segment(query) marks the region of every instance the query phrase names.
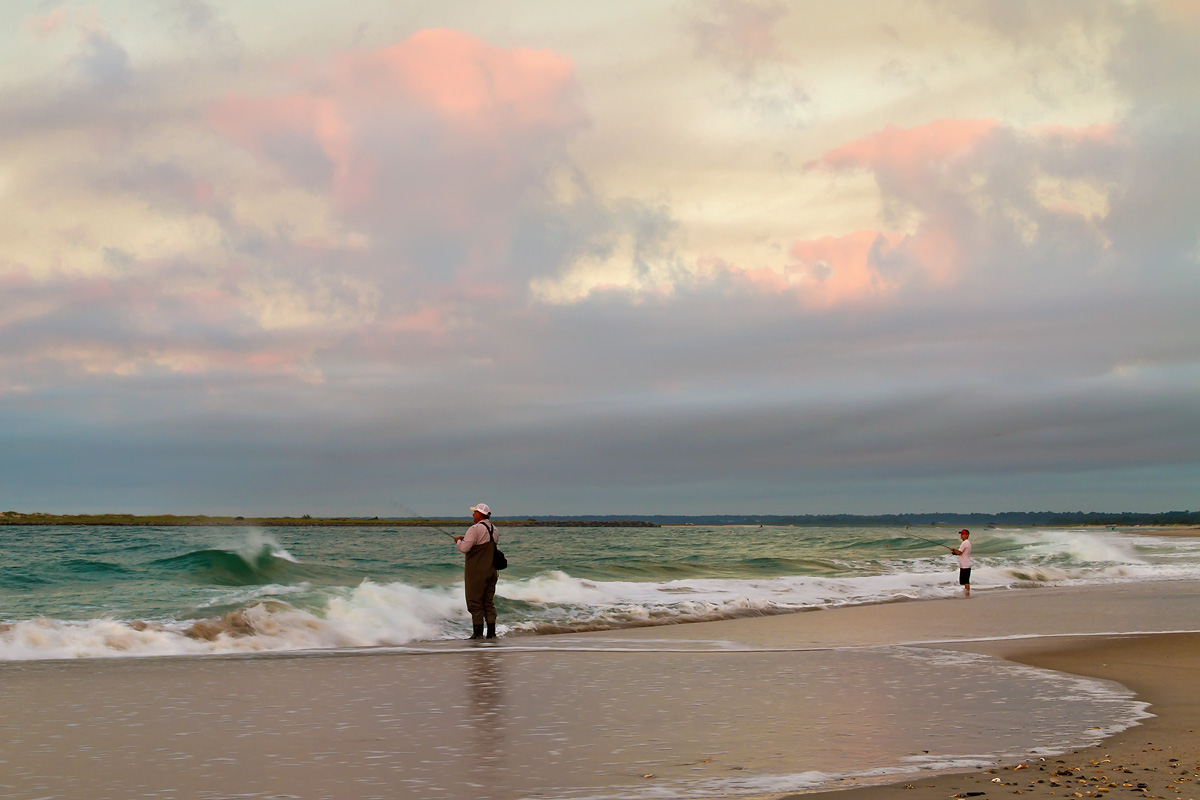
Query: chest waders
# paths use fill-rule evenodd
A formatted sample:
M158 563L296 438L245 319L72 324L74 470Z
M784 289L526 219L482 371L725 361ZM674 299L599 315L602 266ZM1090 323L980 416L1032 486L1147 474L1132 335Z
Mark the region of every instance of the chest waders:
M494 530L490 523L483 522L491 535L488 541L473 546L465 556L465 596L467 608L472 618L473 632L471 639L484 639L484 628L486 622L487 638L495 638L496 609L494 603L494 597L499 574L492 564L495 549Z

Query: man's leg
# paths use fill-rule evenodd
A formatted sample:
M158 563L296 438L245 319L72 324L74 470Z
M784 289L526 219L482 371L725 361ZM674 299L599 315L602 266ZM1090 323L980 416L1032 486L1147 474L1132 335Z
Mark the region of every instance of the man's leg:
M483 614L487 627L487 638L495 638L495 627L497 615L494 603L494 598L498 579L498 575L494 573L488 580L485 586L482 601Z
M484 607L484 595L486 579L481 579L481 577L468 571L465 577L465 593L466 605L472 619L473 629L473 639L483 638L485 612Z

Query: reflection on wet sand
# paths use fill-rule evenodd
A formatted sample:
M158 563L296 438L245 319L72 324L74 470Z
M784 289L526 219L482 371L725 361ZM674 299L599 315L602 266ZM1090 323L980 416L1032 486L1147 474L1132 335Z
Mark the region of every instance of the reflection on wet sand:
M494 792L508 790L507 748L508 744L506 733L508 716L506 712L503 661L500 653L490 646L480 648L469 656L464 678L468 703L466 723L469 728L470 749L464 755L466 773L471 784L490 788Z

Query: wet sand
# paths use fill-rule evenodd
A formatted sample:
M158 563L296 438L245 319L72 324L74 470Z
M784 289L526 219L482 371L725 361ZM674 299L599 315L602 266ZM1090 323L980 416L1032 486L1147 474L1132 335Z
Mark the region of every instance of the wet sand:
M552 637L509 637L485 650L458 641L428 648L429 652L91 660L0 663L0 798L232 798L565 797L599 784L638 787L768 768L807 733L804 719L757 727L736 719L787 700L793 683L758 676L796 651L897 644L969 651L1119 682L1149 702L1155 717L1098 745L1067 756L1001 766L993 772L911 777L893 785L849 788L839 798L990 797L1018 793L1059 798L1130 792L1147 797L1197 799L1200 638L1200 625L1200 582L1173 582L974 593L971 599L901 602L779 616ZM712 662L713 694L689 690L696 668ZM684 659L687 648L749 648L749 653ZM623 687L640 681L654 695L654 704L623 697ZM710 741L724 736L725 757L713 759ZM732 658L752 659L745 670L726 667ZM657 750L673 754L665 765ZM535 652L550 647L573 652ZM606 655L589 658L588 647Z
M873 785L824 793L839 800L913 800L917 798L979 797L988 798L1018 794L1059 798L1097 797L1118 792L1154 798L1200 800L1200 583L1179 581L1072 588L1047 588L1008 592L975 591L971 598L880 605L675 628L673 636L718 635L761 646L780 640L812 646L866 646L885 642L929 644L994 656L1037 667L1120 683L1148 704L1153 717L1095 746L1054 758L1021 762L988 771L904 780L885 786ZM650 635L641 630L626 632L633 637Z
M912 800L916 798L992 798L1022 795L1033 798L1145 797L1160 800L1200 800L1200 634L1154 634L1133 636L1011 641L974 645L970 649L1043 668L1115 681L1131 689L1149 705L1154 717L1095 746L1057 757L1031 759L981 772L911 779L885 786L869 786L820 795L849 800ZM789 797L814 797L810 794Z

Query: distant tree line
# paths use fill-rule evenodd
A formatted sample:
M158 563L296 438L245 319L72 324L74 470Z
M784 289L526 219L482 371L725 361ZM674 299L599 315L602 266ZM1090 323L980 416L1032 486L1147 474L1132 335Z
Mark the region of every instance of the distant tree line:
M752 525L830 527L889 527L942 526L983 528L988 525L1021 527L1028 526L1062 527L1079 526L1109 526L1200 525L1200 511L1185 510L1165 512L1071 512L929 513L870 515L837 514L833 515L603 515L585 516L541 515L534 517L495 517L495 521L503 525L527 527L653 527L663 525ZM466 524L463 519L409 519L389 517L363 517L315 518L308 514L297 517L244 517L240 516L96 514L63 515L0 511L0 525L176 526L238 526L293 527L339 526L380 527L459 526Z
M0 526L138 526L161 527L372 527L396 528L401 527L463 527L470 522L461 518L447 518L345 517L325 518L304 514L299 517L267 517L180 515L88 514L61 515L38 512L26 513L9 510L0 513ZM615 517L602 519L585 518L574 520L546 520L496 517L497 522L517 527L657 527L654 523L645 520Z
M1164 512L1095 512L1015 511L990 514L950 512L872 515L835 514L827 515L621 515L623 520L640 520L659 525L756 525L832 527L885 526L938 526L983 527L989 524L1000 526L1034 526L1063 527L1087 525L1098 526L1200 525L1200 511L1185 510ZM580 520L602 521L605 516L579 517L541 515L536 518L542 522Z

